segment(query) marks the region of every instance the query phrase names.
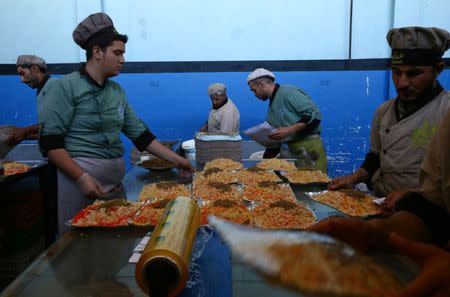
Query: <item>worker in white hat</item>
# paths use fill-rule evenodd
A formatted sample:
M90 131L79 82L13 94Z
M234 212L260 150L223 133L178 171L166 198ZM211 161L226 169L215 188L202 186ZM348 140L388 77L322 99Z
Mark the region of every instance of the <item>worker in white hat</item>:
M35 55L21 55L17 57L16 70L22 82L26 84L33 89L37 89L36 96L38 118L39 120L39 115L42 111L43 107L43 95L45 94L52 84L54 79L48 74L46 62L42 58ZM37 138L39 131L39 124L34 124L34 125L23 127L18 127L14 128L9 137L8 142L9 145L14 145L19 143L26 138Z
M432 137L438 124L450 106L450 92L444 90L437 78L444 68L445 64L442 59L443 54L450 46L450 33L443 29L419 27L405 27L390 30L386 36L388 43L392 50L391 62L393 82L397 92L397 96L383 103L375 112L372 123L370 139L370 149L361 167L351 175L335 178L329 185L329 189L334 190L345 187L351 187L360 182L365 182L372 186L376 195L382 197L387 195L386 208L393 208L393 202L399 199L405 193L418 187L418 178L420 165L426 153L426 148Z
M273 158L280 152L281 157L290 158L294 157L298 159L300 167L320 170L327 174L327 159L320 135L321 131L321 115L318 107L313 101L305 92L294 86L275 84L275 75L271 72L263 68L258 68L248 75L247 82L251 90L256 97L264 101L269 100L269 107L267 117L267 122L278 130L269 136L271 139L279 141L281 145L271 148L267 148L264 154L264 158Z
M212 109L210 111L207 123L200 129L201 132L218 133L223 133L228 134L239 133L240 121L240 115L238 109L232 101L227 95L226 86L222 83L212 83L208 88L208 94L211 100L212 105Z

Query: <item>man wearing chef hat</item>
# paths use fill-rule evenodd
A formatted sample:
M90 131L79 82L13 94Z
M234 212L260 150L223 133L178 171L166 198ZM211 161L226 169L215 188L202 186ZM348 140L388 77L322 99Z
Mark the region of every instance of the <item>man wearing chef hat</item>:
M378 249L408 256L423 268L412 282L395 296L401 297L420 296L450 296L450 254L448 250L450 243L450 184L450 109L448 109L446 115L442 118L428 147L420 169L419 178L419 189L405 194L403 198L396 203L394 214L387 217L368 220L349 218L327 218L312 226L308 230L327 234L347 243L362 251L369 251ZM433 245L421 243L430 241ZM410 239L402 239L399 235ZM445 249L432 246L436 245Z
M386 37L392 49L392 76L397 92L397 97L388 101L379 107L374 117L371 138L371 149L362 167L356 173L368 175L375 170L381 171L381 177L388 175L401 186L400 177L412 180L417 186L387 197L395 212L388 217L369 220L359 220L344 218L326 218L309 229L314 231L328 234L363 250L384 249L393 249L397 252L403 253L415 259L423 268L420 274L399 296L449 296L449 268L450 254L431 246L402 240L396 236L387 237L390 232L418 241L430 242L448 249L450 245L450 156L450 92L444 90L436 79L445 66L442 60L443 53L450 47L450 33L439 28L407 27L390 30ZM347 177L346 184L354 184L358 177L354 175ZM371 165L373 157L378 166ZM389 180L384 180L385 185L390 185ZM394 162L394 155L399 159Z
M19 55L16 64L16 69L21 81L33 89L37 89L37 105L38 117L43 108L43 104L42 100L43 96L52 84L53 80L47 72L47 66L45 60L35 55ZM37 136L39 132L39 124L35 124L27 127L16 127L12 132L8 140L9 145L14 145L20 143L24 138Z
M229 134L234 133L239 133L240 121L240 115L238 110L234 103L228 98L225 85L221 83L212 83L208 88L208 94L212 102L212 106L207 123L199 130L203 132L216 133L225 133Z
M294 86L282 85L275 83L275 75L271 72L263 68L258 68L248 75L247 82L250 88L256 97L264 101L269 100L269 108L267 116L267 122L272 126L277 128L276 132L268 136L272 139L280 142L280 146L275 148L267 148L264 155L264 159L276 156L281 147L280 155L283 157L294 157L298 159L300 167L320 170L327 173L327 159L320 135L321 130L320 125L321 119L321 115L318 107L306 93Z
M125 174L124 150L120 135L122 131L141 152L145 150L174 164L181 174L186 176L192 174L193 168L189 162L160 143L143 122L136 115L128 103L124 90L115 82L108 78L119 74L125 62L124 57L127 36L118 33L114 27L111 19L104 13L95 13L84 19L73 31L73 39L86 53L87 62L81 66L80 70L67 75L56 81L44 98L45 109L42 114L42 124L39 143L42 151L48 154L48 158L58 169L58 228L60 235L67 229L65 223L79 211L97 199L106 199L126 197L120 182Z
M425 155L427 145L432 137L439 122L450 105L450 93L444 89L436 79L445 67L441 57L450 46L450 33L443 29L419 27L405 27L390 30L386 37L389 45L392 49L391 63L392 71L392 77L397 93L396 97L385 102L376 110L372 123L370 141L370 149L361 167L351 175L336 178L329 184L329 189L335 190L344 187L350 187L359 182L366 181L372 185L376 195L381 196L387 196L386 206L392 207L394 201L401 197L405 192L418 187L418 177L420 165Z

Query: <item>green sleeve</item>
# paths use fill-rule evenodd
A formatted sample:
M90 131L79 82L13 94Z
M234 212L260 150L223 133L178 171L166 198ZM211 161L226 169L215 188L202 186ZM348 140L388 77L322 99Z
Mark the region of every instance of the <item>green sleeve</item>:
M41 136L56 135L65 135L69 129L71 124L74 112L74 98L73 98L70 86L64 85L61 80L57 80L42 98L43 103L43 107L41 111L40 118L42 122L40 133Z
M321 121L321 115L317 107L310 97L301 90L299 88L296 93L291 95L287 96L287 108L292 110L298 116L298 120L302 119L303 117L308 116L310 119L308 123L316 119Z
M140 136L146 131L148 130L148 129L141 119L139 119L129 104L127 100L125 103L124 118L124 124L122 130L122 131L128 138L132 140L132 141L137 139Z

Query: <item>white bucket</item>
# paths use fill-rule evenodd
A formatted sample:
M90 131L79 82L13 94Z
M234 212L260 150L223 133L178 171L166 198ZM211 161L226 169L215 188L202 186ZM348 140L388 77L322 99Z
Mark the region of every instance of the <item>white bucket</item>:
M185 141L184 141L181 146L184 152L186 158L190 160L195 160L196 158L196 154L195 156L196 151L195 147L195 143L194 139L189 140Z

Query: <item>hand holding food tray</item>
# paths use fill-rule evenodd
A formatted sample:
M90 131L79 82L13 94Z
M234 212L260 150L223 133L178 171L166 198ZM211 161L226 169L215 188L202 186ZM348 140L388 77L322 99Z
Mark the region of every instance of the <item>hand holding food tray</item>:
M212 216L209 221L231 249L233 254L244 263L252 267L270 281L309 296L347 296L370 297L383 297L392 295L398 292L403 288L403 284L390 271L376 263L370 258L356 251L348 245L337 241L330 237L311 232L275 231L268 231L229 223Z

